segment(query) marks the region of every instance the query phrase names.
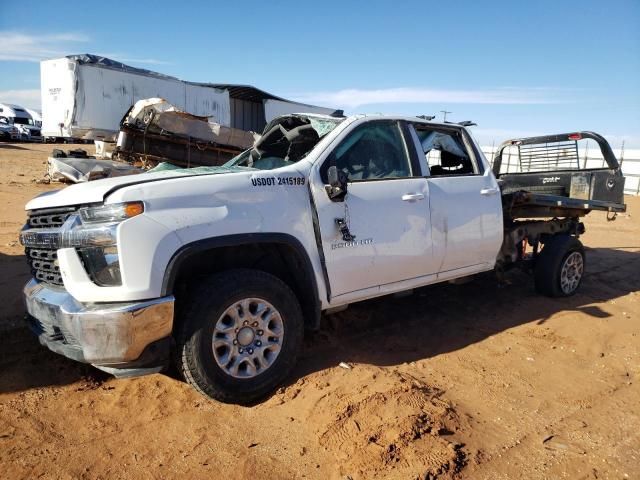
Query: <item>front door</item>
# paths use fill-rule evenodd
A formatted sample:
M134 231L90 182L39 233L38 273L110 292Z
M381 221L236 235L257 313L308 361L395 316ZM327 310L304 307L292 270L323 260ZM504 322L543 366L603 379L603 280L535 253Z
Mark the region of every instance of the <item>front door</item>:
M320 178L312 182L312 188L327 272L329 277L332 298L366 289L388 286L393 283L435 273L437 267L433 261L429 207L429 188L427 179L420 176L419 168L410 161L406 140L398 121L369 120L356 125L342 136L317 173ZM343 201L331 201L325 190L327 170L333 164L348 175L348 192Z

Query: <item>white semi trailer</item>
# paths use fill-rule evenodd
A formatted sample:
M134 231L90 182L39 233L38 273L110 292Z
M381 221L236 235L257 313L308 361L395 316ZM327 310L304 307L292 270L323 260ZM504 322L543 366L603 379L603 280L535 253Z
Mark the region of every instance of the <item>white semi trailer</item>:
M150 98L162 98L178 108L194 115L212 117L215 122L224 126L260 132L265 124L281 113L303 112L328 114L335 110L291 102L249 86L187 82L162 74L129 66L107 58L89 54L73 55L41 62L42 128L45 137L90 139L114 141L118 131L120 122L127 111L138 100Z
M105 58L87 54L70 56L41 62L41 82L43 134L48 137L65 137L113 140L119 129L119 122L127 111L137 100L153 97L161 97L183 110L197 115L214 117L217 124L230 125L229 93L219 89L199 86L182 81L172 77L149 71L135 68Z

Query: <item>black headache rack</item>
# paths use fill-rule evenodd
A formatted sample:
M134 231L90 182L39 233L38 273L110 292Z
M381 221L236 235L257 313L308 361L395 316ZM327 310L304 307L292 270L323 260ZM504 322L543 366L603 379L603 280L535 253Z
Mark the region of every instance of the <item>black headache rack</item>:
M615 213L625 211L624 196L624 179L618 162L608 142L599 134L592 132L580 132L514 139L503 142L498 149L493 164L493 171L500 185L505 216L511 218L574 217L583 216L593 210L605 211ZM591 139L597 142L608 167L589 169L580 167L577 142L584 139ZM505 149L510 148L517 149L517 173L509 173L510 161L506 173L502 173ZM508 154L511 161L512 154Z

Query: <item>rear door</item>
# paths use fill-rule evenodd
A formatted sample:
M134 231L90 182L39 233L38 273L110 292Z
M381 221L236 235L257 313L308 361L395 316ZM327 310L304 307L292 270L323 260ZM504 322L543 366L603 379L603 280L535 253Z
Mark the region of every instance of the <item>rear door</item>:
M394 289L392 284L434 273L437 268L433 261L429 205L429 187L427 179L421 176L413 144L407 128L397 121L369 120L360 122L339 137L327 158L322 162L312 186L326 268L330 280L331 296L334 301L342 295L369 289ZM348 192L344 201L334 202L326 194L327 169L333 164L348 175ZM356 237L350 241L344 232ZM366 296L375 293L367 290Z
M417 123L411 126L413 137L421 155L420 160L428 177L428 183L434 257L439 261L438 270L440 277L453 277L462 273L460 270L472 272L492 268L502 241L501 197L497 182L480 151L462 128L454 127L440 127Z

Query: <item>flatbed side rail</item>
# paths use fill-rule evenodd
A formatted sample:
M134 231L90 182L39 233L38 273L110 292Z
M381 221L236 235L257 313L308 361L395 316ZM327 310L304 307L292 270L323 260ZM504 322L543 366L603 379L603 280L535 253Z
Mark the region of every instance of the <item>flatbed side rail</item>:
M563 197L555 195L540 195L528 192L517 192L512 195L512 199L511 203L512 207L532 206L549 208L554 209L562 209L584 210L588 211L595 210L600 210L613 213L624 212L627 208L626 204L599 200L595 200Z
M493 172L496 177L499 177L502 164L502 156L504 151L507 147L514 146L549 144L574 141L585 139L593 139L599 146L602 154L609 168L617 172L620 171L620 166L607 140L602 136L594 132L588 131L581 131L570 133L556 134L534 137L528 137L508 140L502 143L499 147L494 158L493 167Z

